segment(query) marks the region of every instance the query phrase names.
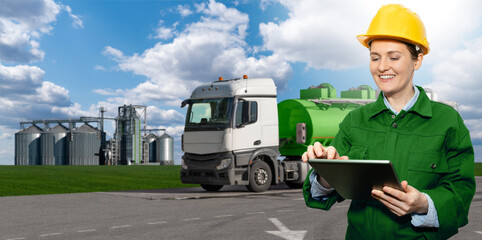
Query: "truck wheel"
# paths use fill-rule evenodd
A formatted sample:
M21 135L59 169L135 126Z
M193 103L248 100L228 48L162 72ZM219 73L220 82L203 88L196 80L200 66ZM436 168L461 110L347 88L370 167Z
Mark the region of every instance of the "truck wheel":
M262 161L255 161L250 168L249 185L246 186L249 191L256 192L262 192L268 190L271 184L272 180L272 175L271 170L269 166L266 162Z
M212 192L216 192L220 190L223 186L224 185L217 185L205 184L201 184L201 187L207 191Z

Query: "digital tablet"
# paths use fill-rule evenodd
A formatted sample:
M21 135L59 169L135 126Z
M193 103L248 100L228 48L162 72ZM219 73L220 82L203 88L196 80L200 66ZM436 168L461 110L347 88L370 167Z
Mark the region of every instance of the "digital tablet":
M385 185L403 191L395 171L390 161L386 160L343 160L311 159L307 161L316 171L321 176L345 199L364 200L371 198L371 189L377 189L381 190Z

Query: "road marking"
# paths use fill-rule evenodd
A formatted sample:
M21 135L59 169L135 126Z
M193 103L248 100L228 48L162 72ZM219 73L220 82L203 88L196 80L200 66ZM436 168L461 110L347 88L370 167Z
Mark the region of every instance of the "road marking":
M276 211L281 213L282 212L290 212L295 210L291 209L287 209L285 210L278 210Z
M250 213L245 213L249 215L259 214L263 214L266 212L252 212Z
M88 229L84 230L78 230L77 232L81 233L88 232L92 232L97 230L95 229Z
M57 235L63 234L61 233L51 233L47 234L40 235L40 237L52 236Z
M6 239L9 240L22 240L27 238L23 237L18 237L20 238L16 238Z
M221 218L228 217L232 217L235 215L218 215L220 216L215 216L215 218Z
M161 221L159 222L152 222L148 223L149 225L162 224L167 223L165 221Z
M295 198L297 199L292 199L296 201L305 200L304 198Z
M269 218L269 220L280 230L278 231L266 231L266 232L277 236L287 240L303 240L305 235L307 231L294 231L290 230L282 223L276 218Z
M200 218L191 218L187 219L183 219L183 221L187 221L200 220Z
M474 231L475 233L482 234L482 231Z
M122 225L120 226L115 226L111 227L112 229L123 228L130 227L133 225Z

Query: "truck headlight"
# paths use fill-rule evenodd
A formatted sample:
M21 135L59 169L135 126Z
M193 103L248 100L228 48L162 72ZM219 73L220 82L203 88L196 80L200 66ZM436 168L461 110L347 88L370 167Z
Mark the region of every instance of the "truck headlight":
M215 168L218 170L224 169L228 167L229 167L229 166L231 162L231 158L225 158L227 159L222 159L220 164Z
M182 169L187 170L188 168L188 167L185 163L184 159L182 159L182 161L181 165Z

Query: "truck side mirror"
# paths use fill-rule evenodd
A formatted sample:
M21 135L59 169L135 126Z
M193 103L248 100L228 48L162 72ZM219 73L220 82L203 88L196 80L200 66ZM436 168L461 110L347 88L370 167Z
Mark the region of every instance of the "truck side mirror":
M181 107L181 108L185 107L187 105L192 103L192 100L191 99L187 99L183 101L182 100Z

